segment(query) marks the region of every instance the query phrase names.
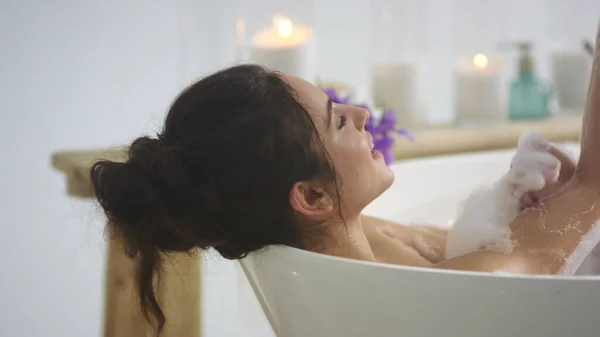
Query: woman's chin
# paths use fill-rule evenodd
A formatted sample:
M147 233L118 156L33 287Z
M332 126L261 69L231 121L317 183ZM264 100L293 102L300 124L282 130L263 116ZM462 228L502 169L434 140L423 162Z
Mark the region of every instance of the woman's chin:
M377 180L379 180L381 184L377 184L380 186L381 191L380 193L384 192L392 186L395 180L395 175L393 171L384 163L383 166L378 168Z
M395 180L395 175L393 171L388 167L386 165L386 169L387 169L389 173L387 177L387 181L386 182L384 191L390 188L393 184Z

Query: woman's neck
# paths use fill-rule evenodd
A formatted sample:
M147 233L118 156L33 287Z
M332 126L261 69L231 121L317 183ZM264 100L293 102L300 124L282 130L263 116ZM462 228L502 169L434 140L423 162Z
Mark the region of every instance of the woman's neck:
M330 255L368 261L375 261L375 257L363 228L362 219L360 215L357 217L343 221L339 219L334 222L332 221L325 225L325 234L322 238L321 242L316 246L315 251Z

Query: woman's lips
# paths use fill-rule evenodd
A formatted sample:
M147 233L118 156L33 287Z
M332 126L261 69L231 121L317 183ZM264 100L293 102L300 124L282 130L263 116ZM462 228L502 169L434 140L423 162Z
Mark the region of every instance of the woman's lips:
M374 149L374 144L372 135L368 132L367 133L368 138L368 142L370 145L370 149L371 155L373 159L379 159L383 158L383 157L382 153Z

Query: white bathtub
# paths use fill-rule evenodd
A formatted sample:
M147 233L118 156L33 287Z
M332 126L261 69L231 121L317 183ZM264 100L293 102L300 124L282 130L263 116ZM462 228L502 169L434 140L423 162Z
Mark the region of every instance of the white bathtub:
M264 252L250 256L241 263L262 303L266 315L260 312L255 298L247 297L242 319L246 324L245 336L270 336L274 334L265 323L265 318L270 321L276 334L281 337L398 337L426 337L433 336L489 337L524 336L531 337L600 336L600 277L566 277L507 275L432 270L361 262L321 255L285 247L274 247ZM477 185L491 182L507 171L512 150L407 161L393 165L397 180L393 187L366 209L365 213L406 223L421 222L448 224L454 215L457 203ZM575 144L565 144L570 151L577 151Z

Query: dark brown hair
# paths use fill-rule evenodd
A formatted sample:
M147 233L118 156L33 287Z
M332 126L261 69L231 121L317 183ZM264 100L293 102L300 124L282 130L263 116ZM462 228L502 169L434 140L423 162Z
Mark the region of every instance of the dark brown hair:
M166 117L163 128L155 137L140 137L131 144L127 162L99 161L90 169L94 193L111 223L109 232L117 236L129 255L138 259L138 293L143 313L150 322L155 321L159 333L164 326L165 318L156 298L153 281L160 271L162 253L185 252L213 247L226 259L239 259L268 245L286 245L303 248L303 232L299 230L288 197L291 187L299 181L317 179L335 182L335 174L310 116L305 108L298 102L292 89L278 74L254 65L239 65L215 73L186 88L173 103Z

